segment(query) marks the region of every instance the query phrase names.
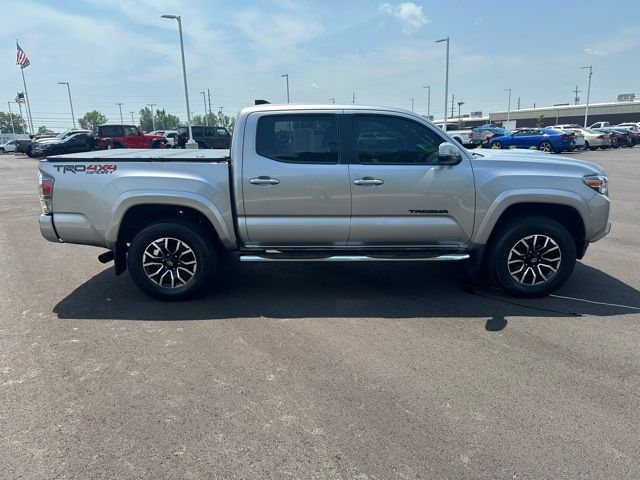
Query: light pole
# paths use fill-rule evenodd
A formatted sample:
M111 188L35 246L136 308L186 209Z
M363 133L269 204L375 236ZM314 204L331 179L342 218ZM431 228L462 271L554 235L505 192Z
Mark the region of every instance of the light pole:
M508 88L503 91L508 91L508 106L507 117L507 121L510 121L510 116L511 98L512 89Z
M134 117L134 111L130 111L132 124L135 124Z
M187 121L189 136L189 138L185 145L185 148L190 149L198 149L198 144L193 139L191 120L189 104L187 78L184 52L182 28L180 16L172 15L162 15L162 18L173 19L177 20L179 28L179 33L181 54L183 74L186 106L187 110Z
M590 97L590 91L592 72L592 65L588 65L590 66L579 67L582 69L587 69L589 70L588 77L588 85L587 98L585 112L584 123L584 127L587 128L588 114L589 105Z
M76 126L74 114L71 96L70 91L70 87L69 82L58 82L58 84L67 86L69 99L71 111L73 127L75 130Z
M205 119L205 125L208 126L207 104L206 99L206 93L207 92L203 91L201 92L200 92L203 96L204 111L205 113L204 117Z
M446 128L447 112L448 90L449 66L449 37L447 37L436 41L436 43L446 42L446 60L445 83L445 87L444 110L444 118L443 120L445 124L445 130Z
M411 111L414 112L414 104L415 98L411 98L409 99L411 102Z
M147 104L147 106L149 106L151 110L152 124L152 130L155 131L156 129L155 121L154 108L157 104Z
M15 140L15 129L14 125L13 118L10 105L10 101L7 102L8 106L9 112L11 124L12 130L13 135Z
M464 105L465 102L459 101L458 103L457 101L458 109L458 117L460 120L461 116L461 106Z
M122 108L123 103L117 103L118 107L119 105L119 110L121 123L124 123L123 119Z
M331 103L335 104L335 98L330 98L329 101L330 99Z
M430 92L431 86L429 85L422 87L428 89L427 108L427 118L430 119Z
M286 74L281 75L281 78L286 77L286 83L287 99L287 103L290 103L289 84L289 75L288 73Z

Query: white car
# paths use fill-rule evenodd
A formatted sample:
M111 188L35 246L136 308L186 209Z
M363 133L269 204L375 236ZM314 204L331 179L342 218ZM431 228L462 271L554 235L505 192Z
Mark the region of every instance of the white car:
M178 131L174 130L156 130L149 133L152 134L157 135L161 135L166 138L168 143L173 147L177 145L177 143Z
M628 130L632 130L630 131L636 132L640 131L640 129L637 123L629 122L624 122L626 123L621 123L615 126L614 128L618 128Z
M15 152L16 148L14 140L10 140L2 144L0 144L0 154L4 154L10 152Z

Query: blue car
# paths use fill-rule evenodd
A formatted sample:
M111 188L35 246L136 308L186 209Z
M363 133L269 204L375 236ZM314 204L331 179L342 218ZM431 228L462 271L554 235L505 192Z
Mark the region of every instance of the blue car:
M521 128L513 131L506 135L491 138L485 143L484 148L505 149L513 148L524 149L528 149L535 148L544 152L554 152L559 153L565 151L572 151L575 147L575 140L573 135L556 130L541 128Z

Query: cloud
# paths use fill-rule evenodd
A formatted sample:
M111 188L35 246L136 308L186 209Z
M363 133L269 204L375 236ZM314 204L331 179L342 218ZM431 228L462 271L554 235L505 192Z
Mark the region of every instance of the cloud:
M590 48L585 48L583 52L589 55L603 56L607 56L608 54L608 52L597 50Z
M412 2L404 2L399 4L383 3L379 4L379 10L380 12L394 17L402 23L404 34L409 34L414 30L429 22L422 10L422 6L419 6Z
M318 84L314 82L310 84L310 87L317 89L320 88Z

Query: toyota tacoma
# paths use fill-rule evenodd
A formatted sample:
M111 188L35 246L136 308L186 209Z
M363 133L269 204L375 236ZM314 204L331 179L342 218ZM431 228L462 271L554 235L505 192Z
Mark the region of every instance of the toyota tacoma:
M128 270L135 284L148 295L165 300L185 299L203 291L214 275L221 257L231 254L243 262L396 262L465 261L475 274L484 274L512 295L541 296L560 288L572 273L576 260L582 258L589 244L604 237L610 231L608 183L604 170L596 164L532 151L468 151L457 144L445 131L418 115L397 108L329 105L257 105L239 111L230 150L106 150L50 157L39 162L39 195L43 212L38 221L42 235L49 241L91 245L108 249L98 257L103 263L114 261L116 275Z

